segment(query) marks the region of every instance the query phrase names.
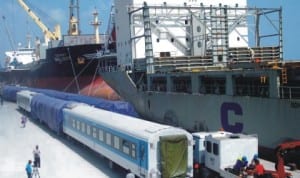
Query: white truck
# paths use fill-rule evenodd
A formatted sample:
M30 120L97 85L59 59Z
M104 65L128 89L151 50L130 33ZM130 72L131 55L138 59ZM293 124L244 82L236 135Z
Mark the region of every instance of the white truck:
M194 178L201 177L213 177L236 178L240 177L228 171L226 171L234 166L238 158L246 157L250 162L254 155L258 153L258 138L254 135L236 134L220 131L215 132L201 132L193 133L194 143Z

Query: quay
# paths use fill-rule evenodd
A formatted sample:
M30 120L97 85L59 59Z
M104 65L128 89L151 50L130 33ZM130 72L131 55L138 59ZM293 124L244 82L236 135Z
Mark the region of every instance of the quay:
M39 171L40 178L81 178L85 177L94 178L125 178L125 172L116 167L110 169L107 160L79 143L61 136L57 135L44 125L40 123L28 119L25 128L22 128L21 119L22 114L18 109L15 103L4 101L4 104L0 108L0 153L1 163L0 172L1 178L18 178L27 177L25 170L25 167L29 159L33 160L33 150L37 144L41 152L41 167Z

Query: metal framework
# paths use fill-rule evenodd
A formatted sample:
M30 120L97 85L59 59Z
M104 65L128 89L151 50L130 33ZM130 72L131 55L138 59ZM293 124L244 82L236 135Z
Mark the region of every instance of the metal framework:
M130 19L131 37L131 42L134 46L139 40L144 39L145 43L145 51L147 62L140 61L136 61L136 70L143 70L147 68L147 72L151 73L155 72L151 67L158 71L162 66L166 70L186 69L197 68L203 66L214 66L221 65L226 67L228 63L233 61L238 62L252 61L258 59L264 61L277 61L282 60L283 55L282 32L282 8L249 8L222 6L207 6L199 5L198 7L182 6L169 6L164 5L158 6L148 6L145 3L143 7L128 7ZM166 56L157 56L150 43L151 37L149 33L153 34L172 43L183 55L179 57L176 53ZM229 40L229 35L233 32L239 34L238 41L243 41L246 45L243 47L234 47ZM193 44L197 44L203 48L203 52L197 54L193 50ZM195 34L195 25L198 25L206 30L202 33ZM240 34L237 28L244 28L248 30L247 35ZM173 33L174 28L185 32L185 35ZM151 58L150 53L154 55L153 60L148 60Z

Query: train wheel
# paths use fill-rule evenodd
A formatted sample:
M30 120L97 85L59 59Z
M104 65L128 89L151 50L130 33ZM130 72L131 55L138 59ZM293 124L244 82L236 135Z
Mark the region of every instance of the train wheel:
M126 178L135 178L135 175L132 173L130 172L126 174Z
M113 163L114 165L113 161L109 160L109 168L112 169L113 169Z

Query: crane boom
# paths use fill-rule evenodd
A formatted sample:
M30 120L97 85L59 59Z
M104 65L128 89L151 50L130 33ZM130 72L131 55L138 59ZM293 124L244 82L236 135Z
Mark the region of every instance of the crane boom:
M41 29L42 30L44 34L45 42L47 43L51 40L60 40L61 38L61 34L60 25L56 25L54 29L54 32L51 32L49 29L40 19L28 6L23 0L18 0L18 1L21 6L35 22Z

